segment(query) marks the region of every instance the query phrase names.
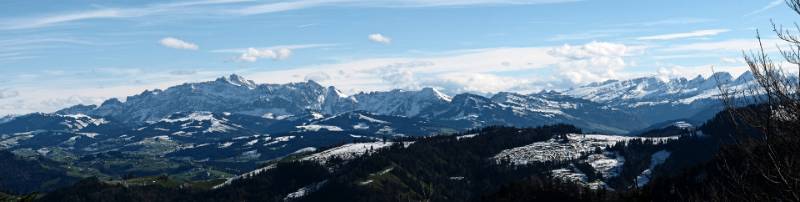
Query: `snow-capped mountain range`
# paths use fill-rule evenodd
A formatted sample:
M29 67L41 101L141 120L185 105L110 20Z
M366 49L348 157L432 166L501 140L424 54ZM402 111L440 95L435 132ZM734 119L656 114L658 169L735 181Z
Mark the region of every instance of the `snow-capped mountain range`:
M124 100L110 99L99 105L78 105L52 113L40 113L0 118L0 149L10 150L20 155L37 155L56 160L61 160L110 152L122 152L116 158L141 159L140 155L165 157L169 161L190 165L199 163L226 170L230 173L252 169L261 162L292 154L308 148L323 148L344 143L364 141L377 141L390 137L423 136L462 131L473 128L494 125L525 127L564 123L574 125L589 132L624 134L677 120L698 125L720 110L719 102L713 98L717 90L717 79L727 86L749 85L752 75L745 74L735 79L728 73L719 73L711 78L661 80L651 77L595 83L563 91L546 91L530 94L503 92L489 97L467 93L450 96L430 87L415 91L397 90L346 95L334 87L325 87L313 81L284 84L257 84L238 75L232 75L206 82L184 84L161 90L154 90L131 96ZM88 160L91 165L98 163Z
M496 125L532 126L557 123L573 124L585 129L603 132L624 133L643 128L656 123L699 116L698 122L707 117L699 113L707 110L714 105L718 81L725 85L736 86L749 84L753 76L747 72L735 80L729 73L716 73L707 79L700 76L690 80L683 78L664 81L655 77L646 77L627 80L614 80L586 85L562 91L546 91L530 94L503 92L487 97L467 93L449 96L433 88L424 88L417 91L397 90L346 95L332 86L325 87L313 81L284 84L257 84L238 75L232 75L208 82L188 83L161 90L146 91L138 95L130 96L123 102L117 99L111 99L98 106L79 105L62 110L56 114L83 114L133 124L158 121L177 112L207 112L240 114L275 119L318 113L330 116L347 112L362 111L372 114L436 120L466 120L472 122L473 127ZM669 114L657 113L669 109ZM611 121L606 117L615 117Z

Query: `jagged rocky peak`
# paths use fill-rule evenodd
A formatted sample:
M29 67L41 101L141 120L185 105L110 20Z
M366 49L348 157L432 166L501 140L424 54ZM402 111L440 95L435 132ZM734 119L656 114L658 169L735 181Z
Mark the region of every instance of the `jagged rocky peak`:
M689 103L695 100L708 98L719 90L717 88L720 84L725 85L738 85L749 82L744 79L733 82L734 77L730 73L724 72L719 72L706 78L699 75L690 80L686 78L674 78L667 80L663 80L656 76L642 77L625 80L611 80L599 83L594 83L570 89L562 92L573 97L585 99L600 103L604 103L616 105L651 105L657 103ZM742 77L746 78L748 76L746 72Z
M434 88L430 87L425 87L419 91L421 95L427 97L431 97L443 100L449 102L453 99L452 98L444 93Z
M140 94L143 96L157 95L163 92L163 90L159 89L156 89L152 90L146 90Z
M722 82L728 82L733 80L733 76L730 73L726 72L717 72L710 76L708 80L712 80Z
M749 82L754 80L754 76L752 72L751 71L747 71L743 73L735 80L735 83L742 83Z
M688 81L691 84L699 84L704 82L705 80L705 79L702 75L698 75L692 79Z
M316 91L321 92L327 89L325 87L319 83L313 80L308 80L305 82L294 82L286 84L280 85L282 84L277 84L277 86L287 87L297 89L303 89Z
M92 110L96 109L99 106L95 105L87 105L79 104L74 106L59 110L54 113L57 114L64 115L77 114L86 114Z
M492 100L496 102L502 103L509 102L518 102L524 100L525 100L525 95L520 94L511 92L499 92L492 96L491 99Z
M337 89L333 86L329 86L328 89L328 97L335 98L347 98L348 96Z
M6 123L11 121L17 116L13 115L3 115L5 116L0 116L0 124Z
M309 86L319 87L323 87L324 86L319 83L313 80L308 80L304 83L307 84Z
M456 104L469 105L479 105L494 104L494 103L491 99L480 95L468 93L461 93L463 94L459 94L452 98L452 103Z
M237 86L239 86L251 88L255 88L257 85L252 80L248 80L243 77L236 74L232 74L226 77L221 77L216 80L218 82L222 82L230 84Z
M101 104L102 106L109 105L118 105L123 103L118 99L116 98L112 98L110 99L109 99L105 101Z

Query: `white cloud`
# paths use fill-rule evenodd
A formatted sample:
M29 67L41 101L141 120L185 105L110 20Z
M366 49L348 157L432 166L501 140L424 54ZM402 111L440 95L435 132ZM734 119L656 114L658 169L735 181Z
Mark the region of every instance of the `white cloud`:
M628 65L623 57L638 53L645 48L641 47L632 47L621 44L602 42L592 42L586 44L577 46L565 45L561 47L555 48L549 51L551 55L564 58L566 60L557 64L558 71L557 74L567 79L572 83L577 84L600 81L619 77L619 72Z
M392 39L379 33L374 33L376 34L370 34L368 37L369 40L375 42L385 44L390 44L392 41Z
M234 60L240 61L247 62L254 62L262 58L266 58L274 60L283 60L289 58L293 54L295 50L304 49L318 48L338 46L338 44L295 44L291 45L281 45L266 47L233 48L227 49L221 49L213 50L210 52L221 53L237 53L241 54Z
M183 75L194 75L198 73L196 70L173 70L175 71L170 71L169 74L174 75L182 76Z
M706 42L702 42L683 44L674 45L659 49L665 51L690 51L694 52L703 51L737 51L754 50L759 47L757 40L752 38L745 39L733 39L721 41ZM778 50L776 45L785 43L777 39L761 39L766 52L774 52Z
M585 59L598 56L615 57L620 57L630 53L634 50L623 44L610 43L606 42L598 42L594 41L583 45L574 46L567 44L549 51L551 55L573 59Z
M268 58L274 60L282 60L286 59L291 56L292 50L288 48L268 49L264 49L248 48L245 52L240 55L238 59L240 61L251 62L255 62L261 58Z
M0 114L22 114L34 112L51 112L77 104L99 104L107 98L116 97L123 100L128 96L140 93L146 89L164 88L181 84L187 82L195 82L208 81L223 75L233 73L229 70L219 71L195 71L192 75L176 74L170 74L170 70L158 71L146 71L139 69L107 68L99 68L94 70L76 71L66 71L57 76L46 74L20 76L3 81L3 85L11 87L15 92L25 92L6 99L0 99ZM48 86L70 86L70 88L52 88Z
M458 93L467 92L483 94L489 94L504 91L513 91L523 93L530 93L540 89L544 85L539 85L535 81L524 78L519 78L504 76L499 76L488 73L450 73L436 76L436 77L423 82L423 86L436 86L442 88L445 92L453 94Z
M71 96L63 98L55 98L43 100L40 104L46 107L54 109L60 109L80 104L84 104L88 103L95 104L103 102L107 98L102 97L98 97L76 96Z
M761 8L753 11L744 15L746 17L754 15L761 13L785 3L785 0L775 0L773 1Z
M390 64L380 68L376 69L374 73L386 83L390 84L392 88L407 89L416 89L420 87L420 83L419 79L415 75L415 71L412 69L419 67L430 66L434 64L432 63L421 61L414 61L416 62L400 63Z
M659 20L651 21L637 22L618 24L618 26L629 26L633 27L644 26L654 26L673 25L677 25L694 24L710 22L714 21L716 21L712 19L700 18L687 18L683 17L685 18L674 18Z
M725 29L709 29L705 30L700 30L688 32L658 35L650 36L638 37L637 40L669 40L678 39L693 38L713 36L730 31L731 30Z
M11 98L19 96L19 92L11 89L0 89L0 99L4 99Z
M562 60L549 54L550 47L506 47L497 48L454 51L434 56L406 58L402 57L374 58L353 60L330 64L321 64L282 70L266 71L262 68L254 68L252 71L241 73L247 77L262 83L282 83L303 81L318 76L321 72L328 76L325 81L319 82L326 85L333 85L347 93L355 93L362 91L388 90L397 88L404 89L416 89L427 86L441 87L448 92L462 92L466 90L477 92L494 92L503 87L487 85L483 87L474 81L487 80L505 72L528 72L550 67ZM462 80L456 79L455 72L470 76L473 80ZM523 80L535 81L537 78L528 74ZM510 81L510 76L498 80ZM505 90L515 90L511 88Z
M721 57L720 60L721 61L724 63L731 64L745 64L745 60L743 58L739 57Z
M405 89L418 89L422 87L438 87L449 93L471 92L488 93L503 91L530 92L544 88L551 89L563 88L573 84L619 78L629 75L621 71L633 62L625 61L626 57L638 55L643 52L644 47L612 43L593 42L575 46L548 47L498 48L454 51L441 56L406 58L377 58L358 60L334 64L313 65L295 69L252 73L254 80L269 83L281 83L302 81L325 73L325 81L320 83L334 85L349 93L361 91L387 90L396 88ZM539 71L548 72L547 68L554 68L553 75L534 73Z
M303 80L309 81L312 80L316 82L323 82L327 81L331 79L331 76L324 72L313 72L315 73L310 73L305 76Z
M199 49L198 45L179 39L171 37L167 37L162 39L159 41L160 44L166 47L177 49L192 50L197 50Z
M241 48L237 48L221 49L213 50L210 52L221 53L244 53L248 51L248 49L252 48L257 49L269 49L273 50L282 49L288 49L292 50L305 49L318 48L338 46L338 44L294 44L290 45L280 45L265 47L257 47Z

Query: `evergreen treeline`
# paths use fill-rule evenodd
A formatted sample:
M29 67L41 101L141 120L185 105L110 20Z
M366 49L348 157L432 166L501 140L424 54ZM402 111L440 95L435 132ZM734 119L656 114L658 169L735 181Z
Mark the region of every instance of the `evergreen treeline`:
M68 176L64 170L57 163L48 161L44 159L34 158L27 159L16 155L10 152L4 150L0 150L0 192L13 193L17 194L38 191L46 191L61 187L68 186L80 179Z
M349 160L331 159L326 165L310 162L285 160L276 164L274 168L248 179L239 180L220 189L206 189L186 184L179 186L165 186L156 184L145 186L129 186L92 179L83 180L73 186L49 193L37 199L41 201L282 201L286 200L307 201L570 201L746 201L756 200L777 201L791 201L798 188L779 183L780 177L796 177L800 170L786 170L776 173L766 167L778 162L795 163L798 159L797 137L765 138L753 127L744 127L728 113L722 112L699 129L703 132L665 144L654 144L648 141L632 141L606 148L627 157L620 176L607 180L608 184L617 190L592 190L577 184L550 178L549 171L572 163L592 179L599 178L589 165L577 164L573 161L529 164L524 166L514 166L504 162L496 162L490 158L504 149L522 146L570 133L580 133L578 129L572 126L560 125L521 129L508 127L491 127L475 130L452 136L436 136L392 141L415 141L411 145L397 144L368 155ZM634 178L650 165L650 154L661 150L672 151L672 156L654 171L654 177L647 186L636 188ZM302 189L308 190L303 198L286 198L289 194ZM456 138L467 134L479 134L470 138Z

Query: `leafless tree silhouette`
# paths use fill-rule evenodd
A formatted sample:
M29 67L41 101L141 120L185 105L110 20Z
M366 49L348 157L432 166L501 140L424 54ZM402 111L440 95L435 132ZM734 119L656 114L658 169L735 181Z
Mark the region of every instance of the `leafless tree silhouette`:
M724 84L718 84L722 99L734 123L741 123L737 127L754 129L761 133L756 137L738 138L736 144L720 151L721 161L715 164L725 179L715 181L719 196L712 197L720 200L749 201L755 200L774 201L800 201L800 149L800 94L800 76L789 71L796 67L800 75L800 26L795 23L790 29L772 22L773 31L783 44L775 44L786 63L778 62L771 59L764 47L760 32L755 34L759 44L758 50L743 52L744 59L752 75L752 85L732 87ZM800 15L800 0L786 0L787 5Z

